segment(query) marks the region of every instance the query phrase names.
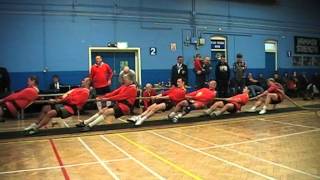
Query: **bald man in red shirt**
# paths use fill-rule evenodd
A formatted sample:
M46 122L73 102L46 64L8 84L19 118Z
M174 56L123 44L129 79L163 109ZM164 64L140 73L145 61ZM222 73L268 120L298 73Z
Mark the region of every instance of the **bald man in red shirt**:
M251 112L255 112L257 107L263 105L263 107L259 112L260 115L265 114L267 111L267 105L272 104L273 104L273 109L275 109L276 105L282 102L284 98L284 90L281 84L277 83L273 78L269 78L267 81L268 87L269 85L268 89L259 95L255 97L257 100L254 106L247 111Z
M185 86L185 82L182 78L178 78L177 81L177 87L174 86L167 91L161 94L154 96L150 97L157 102L149 106L146 111L144 111L141 115L137 116L130 117L127 121L134 122L136 126L138 126L142 124L146 119L150 117L155 113L162 110L162 111L166 111L170 109L180 102L185 99L185 95L186 91Z
M98 95L102 95L106 93L110 92L110 87L113 74L113 72L109 65L103 62L102 57L103 56L97 55L95 58L96 62L91 68L90 72L90 76L92 83L93 87L95 88L97 96Z
M216 81L210 81L209 83L209 87L207 88L202 88L193 92L189 93L185 96L187 100L184 100L180 102L175 106L174 111L169 114L168 117L170 119L175 123L182 117L189 113L193 110L200 109L206 107L210 102L211 104L216 96L216 89L215 91L216 85ZM180 112L181 110L182 112L177 114L177 112Z
M27 81L28 87L18 92L12 94L0 100L0 121L5 121L1 118L4 116L9 117L17 117L18 111L25 108L31 104L32 102L38 98L39 89L38 88L38 80L36 76L30 76Z
M131 113L133 109L137 94L137 88L133 81L128 75L124 75L122 78L122 82L125 83L117 89L111 92L106 94L103 96L97 97L97 100L106 100L115 102L114 106L110 108L108 107L104 108L100 111L88 119L76 125L77 127L81 127L83 132L91 130L92 127L98 124L103 121L109 116L113 116L116 118L118 118L124 115L127 115Z
M38 121L25 128L26 134L30 134L28 135L34 134L38 132L40 128L46 125L50 122L53 117L59 117L63 119L67 118L73 115L86 104L87 100L88 100L89 94L90 82L91 84L90 78L84 78L86 79L82 80L81 88L76 88L71 90L64 94L61 98L57 99L52 99L51 101L52 105L46 105L43 107L39 117Z
M235 113L239 111L241 111L241 107L245 105L249 100L249 89L246 87L244 87L243 92L240 94L227 98L223 101L218 101L213 104L209 109L205 111L205 114L209 115L211 117L216 117L222 114L227 111L230 113Z

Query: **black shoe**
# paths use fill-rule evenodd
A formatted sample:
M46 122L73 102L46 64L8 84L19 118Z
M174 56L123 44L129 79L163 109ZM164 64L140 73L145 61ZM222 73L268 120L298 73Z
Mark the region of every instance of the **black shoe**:
M86 126L84 123L85 122L81 122L75 125L75 126L79 128L82 128Z
M88 126L84 126L81 130L81 132L86 132L91 130L92 129Z
M5 119L4 118L0 118L0 122L5 122Z

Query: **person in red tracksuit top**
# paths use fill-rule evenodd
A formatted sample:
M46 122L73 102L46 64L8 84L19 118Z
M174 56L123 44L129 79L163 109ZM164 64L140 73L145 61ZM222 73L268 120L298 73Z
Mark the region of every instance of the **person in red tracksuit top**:
M8 117L17 117L18 111L22 109L24 109L28 106L35 100L38 98L39 89L38 88L38 80L36 76L30 76L27 81L28 87L18 92L12 94L0 100L0 121L4 121L2 118L3 116Z
M155 113L162 110L165 111L170 109L180 102L180 101L184 100L186 91L185 86L185 82L182 78L178 78L180 79L177 79L177 87L174 86L170 89L161 94L154 96L151 97L152 100L156 100L156 102L147 108L148 109L141 114L141 115L128 118L128 121L133 122L134 122L136 126L141 125L146 119L150 117Z
M202 88L193 92L186 94L186 99L188 100L184 100L180 102L175 106L174 111L169 114L168 117L170 119L175 123L182 117L194 110L203 108L213 101L216 96L216 89L215 91L216 85L216 81L210 81L209 84L209 88ZM181 113L175 114L180 111L184 111Z
M227 111L230 113L235 113L239 111L241 111L241 107L245 105L249 100L249 89L246 87L244 87L242 93L225 99L224 101L218 101L213 104L209 109L204 112L211 117L216 117L222 114ZM217 110L218 109L220 110Z
M155 90L153 89L151 84L149 82L147 85L146 83L145 89L143 93L143 97L149 97L156 96L157 94ZM150 106L154 103L153 102L151 99L143 99L144 109L143 107L144 111Z
M39 117L38 121L25 128L26 134L30 134L28 135L34 134L38 132L40 128L46 125L50 122L53 117L59 117L63 119L64 119L73 115L86 104L87 100L88 100L89 94L90 82L91 84L90 78L84 78L86 79L82 80L81 88L76 88L71 90L64 94L61 98L57 99L49 100L51 101L51 105L46 105L43 107Z
M205 69L203 67L203 63L201 59L201 55L200 54L196 54L196 56L194 60L194 70L196 77L196 83L197 89L201 89L201 88L205 87L205 80L206 76Z
M275 106L283 101L284 97L284 90L281 84L277 83L273 78L269 78L267 81L267 83L269 87L267 90L260 94L261 95L256 96L257 100L254 106L247 111L251 112L255 112L257 107L263 105L263 107L259 112L260 116L261 114L265 114L267 110L267 105L270 104L274 104L273 109L275 109Z
M99 55L98 54L95 58L96 62L91 68L90 72L90 76L92 83L93 87L95 88L97 96L98 95L103 95L106 93L110 92L110 87L113 74L112 70L108 64L104 63L101 56Z
M106 94L103 96L97 97L97 100L106 100L115 102L115 105L111 108L108 107L104 108L100 111L88 119L76 125L77 127L81 127L83 129L80 131L88 131L95 125L103 121L106 117L111 116L115 116L113 117L118 118L124 115L126 115L130 114L133 109L137 94L137 88L133 81L128 75L124 75L122 79L124 84L117 89L111 92Z

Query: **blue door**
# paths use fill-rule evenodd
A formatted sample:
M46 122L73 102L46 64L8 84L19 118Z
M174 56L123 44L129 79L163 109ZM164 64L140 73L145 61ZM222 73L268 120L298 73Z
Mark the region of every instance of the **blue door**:
M265 52L265 72L264 72L266 77L270 77L275 72L276 64L275 65L276 61L276 53L274 52Z
M95 62L95 57L96 55L100 55L103 57L103 61L109 65L112 69L113 71L113 75L111 89L115 89L120 85L118 80L120 71L122 70L123 66L129 66L132 70L136 71L135 66L135 53L133 52L92 52L91 54L92 64L96 63Z

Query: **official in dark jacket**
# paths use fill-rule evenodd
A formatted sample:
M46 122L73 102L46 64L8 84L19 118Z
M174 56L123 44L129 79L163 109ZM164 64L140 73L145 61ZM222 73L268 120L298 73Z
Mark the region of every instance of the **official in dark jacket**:
M176 81L177 83L177 79L182 78L183 78L187 85L188 83L188 69L187 65L183 64L184 60L183 56L178 56L177 59L177 64L176 64L172 66L171 75L171 84L177 86Z

